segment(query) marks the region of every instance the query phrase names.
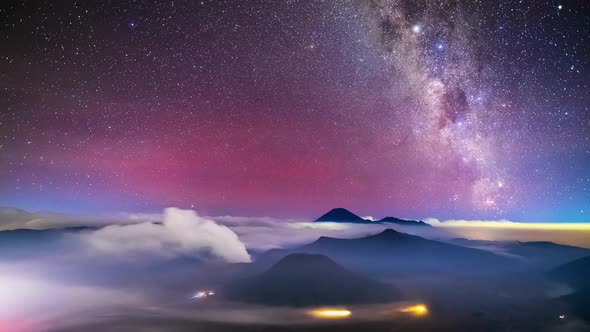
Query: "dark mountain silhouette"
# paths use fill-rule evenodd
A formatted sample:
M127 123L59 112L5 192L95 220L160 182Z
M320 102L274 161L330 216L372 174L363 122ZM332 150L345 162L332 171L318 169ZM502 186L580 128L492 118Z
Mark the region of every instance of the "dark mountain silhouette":
M490 250L508 255L522 258L527 263L534 266L545 269L551 269L568 262L590 255L590 249L566 245L559 244L551 242L531 242L509 241L499 241L471 240L460 238L447 241L450 243L467 247Z
M66 228L46 229L41 230L27 229L20 229L0 231L0 238L4 243L8 241L15 242L41 239L50 237L66 233L73 233L91 230L95 230L98 228L83 226L78 227L70 227Z
M562 297L560 299L569 305L571 313L575 316L587 321L590 321L590 286L589 286L573 293Z
M224 294L230 299L245 302L275 305L306 306L355 304L368 303L383 303L401 298L400 293L395 287L358 275L344 268L325 256L313 254L292 254L285 257L261 275L234 281L225 288Z
M350 223L371 224L375 224L388 223L400 225L405 226L425 226L429 227L432 226L422 221L400 219L395 217L385 217L378 221L373 221L364 219L353 213L343 208L334 208L314 221L317 222L335 222Z
M554 279L559 281L564 282L577 289L581 289L590 288L590 256L588 256L562 265L551 271L550 271L549 275Z
M405 226L419 226L432 227L431 225L422 221L414 220L409 220L401 219L394 217L386 217L381 219L377 222L382 223L390 223Z
M13 259L46 254L55 254L56 252L65 251L72 246L67 241L63 241L64 237L70 234L74 234L95 229L91 227L69 227L71 228L51 229L42 230L22 229L0 231L0 258L5 259Z
M355 239L342 239L326 237L321 237L313 243L291 250L274 250L265 255L259 256L259 263L263 266L268 266L274 261L292 253L311 253L327 255L340 263L353 269L375 273L381 273L411 275L418 273L444 272L457 273L477 273L490 272L506 268L513 268L518 264L512 259L497 255L487 251L453 245L387 229L379 234Z
M371 221L368 221L349 211L343 208L334 208L314 221L319 222L336 222L357 223L371 223Z
M590 321L590 255L562 265L554 269L549 272L550 277L558 281L563 282L571 286L576 290L572 293L561 297L559 299L567 304L572 314L587 321Z

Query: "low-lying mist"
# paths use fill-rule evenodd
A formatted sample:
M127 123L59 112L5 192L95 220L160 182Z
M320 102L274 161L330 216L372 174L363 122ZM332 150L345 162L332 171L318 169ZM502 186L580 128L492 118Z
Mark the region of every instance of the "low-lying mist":
M583 331L587 326L574 316L559 317L569 309L556 299L573 291L566 285L546 278L543 264L530 269L507 270L499 274L466 275L460 272L415 274L398 278L395 274L368 273L345 259L336 259L337 263L359 275L365 274L400 289L404 295L402 299L390 303L336 306L333 310L347 310L351 315L337 318L312 316L309 308L247 304L225 298L225 286L234 280L263 273L267 267L258 265L256 259L269 249L298 247L312 242L323 236L347 239L377 234L390 227L400 232L457 244L457 237L488 241L467 241L461 245L485 250L519 262L531 257L520 257L505 241L528 240L586 244L589 231L569 230L502 228L482 225L419 227L377 224L314 223L295 220L278 220L270 218L202 217L192 211L167 209L163 214L127 217L107 222L67 222L67 226L92 226L72 230L41 233L1 232L0 279L0 331L23 332L52 331L237 331L270 331L299 329L308 331L355 330L389 331L394 328L416 331L450 330L461 331L500 331L511 328L521 331ZM422 316L403 309L424 305L427 310ZM208 289L215 294L201 299L195 294ZM47 226L64 224L44 221L37 215L37 223ZM409 269L409 265L384 266L384 269ZM33 225L24 218L22 225Z

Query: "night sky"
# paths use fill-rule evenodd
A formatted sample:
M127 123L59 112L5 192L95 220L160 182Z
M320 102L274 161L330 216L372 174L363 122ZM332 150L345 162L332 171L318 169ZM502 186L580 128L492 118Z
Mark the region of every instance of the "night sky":
M0 206L90 214L120 211L148 212L171 206L196 209L200 214L315 218L333 207L345 207L361 215L454 219L499 219L565 222L590 221L590 3L586 1L429 1L423 0L241 1L6 1L0 7Z

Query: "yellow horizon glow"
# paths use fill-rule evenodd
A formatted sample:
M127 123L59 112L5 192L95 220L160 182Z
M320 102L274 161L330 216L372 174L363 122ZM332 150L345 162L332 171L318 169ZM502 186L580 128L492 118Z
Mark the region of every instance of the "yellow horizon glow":
M458 227L465 228L484 228L507 229L545 230L586 230L590 231L590 223L526 223L503 221L451 221L449 222L442 222L432 226L444 228L454 228Z
M343 308L321 308L319 309L315 309L308 312L311 316L315 318L328 319L341 319L349 317L352 313L348 310Z

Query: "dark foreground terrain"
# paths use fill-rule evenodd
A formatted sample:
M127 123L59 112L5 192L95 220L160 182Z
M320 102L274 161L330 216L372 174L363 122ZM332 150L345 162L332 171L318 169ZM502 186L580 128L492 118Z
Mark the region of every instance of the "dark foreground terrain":
M590 326L575 315L568 303L561 300L559 287L544 278L527 276L522 274L476 279L452 279L438 280L430 278L391 281L404 292L406 298L402 301L378 304L333 306L337 308L345 308L352 313L349 317L337 319L322 319L309 316L312 307L271 306L239 303L218 297L201 300L186 300L179 303L107 311L103 313L88 313L88 321L80 320L73 326L64 325L49 332L100 331L151 331L155 332L214 331L381 331L463 331L467 332L518 331L577 332L590 331ZM403 309L417 304L424 304L428 309L427 314L417 315ZM169 301L171 294L159 295Z
M586 254L586 249L543 243L486 243L463 240L445 243L391 230L355 239L322 238L309 244L287 250L273 250L256 256L255 262L234 264L184 258L148 260L138 256L122 260L108 256L90 259L57 255L77 249L73 236L86 230L73 229L60 232L0 233L29 249L18 256L12 255L18 249L7 241L0 273L6 292L0 301L11 314L39 324L17 332L99 332L270 331L413 331L502 332L506 331L575 332L590 331L587 294L590 287L590 260L579 256ZM346 312L344 316L332 317L313 315L319 309ZM31 301L13 304L10 299L31 295ZM501 254L478 248L495 246L504 250ZM197 297L201 290L211 290L211 296ZM0 331L15 332L1 325ZM415 307L424 307L418 313ZM541 257L552 258L546 262Z

